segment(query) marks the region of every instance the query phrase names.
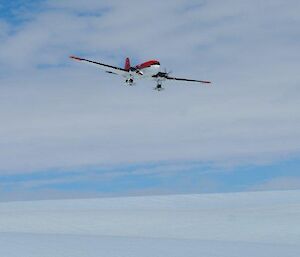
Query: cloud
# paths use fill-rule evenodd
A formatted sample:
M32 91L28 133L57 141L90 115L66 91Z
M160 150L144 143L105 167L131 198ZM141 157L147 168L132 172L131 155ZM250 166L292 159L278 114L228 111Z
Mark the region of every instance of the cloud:
M26 172L59 168L74 169L78 167L168 161L183 161L253 163L263 159L285 158L299 154L300 121L299 88L300 77L297 64L299 57L298 31L299 19L295 12L299 3L295 1L250 2L230 1L169 1L148 3L146 8L142 8L143 1L132 1L128 9L128 2L116 1L92 1L50 1L41 6L41 10L24 22L13 28L13 33L1 32L0 61L0 115L1 119L0 138L0 169L2 174ZM116 65L123 65L123 59L128 55L133 56L134 62L157 58L176 75L211 80L215 83L210 89L182 83L168 83L167 90L160 94L151 90L154 83L139 81L137 88L123 88L123 81L116 77L111 77L92 67L81 66L68 60L69 54L79 54Z
M5 22L4 21L0 21L0 39L7 37L7 36L9 29L9 25Z
M258 191L264 190L262 191L269 190L293 190L300 189L300 178L298 177L277 177L272 179L271 179L257 185L253 186L250 187L250 190L256 190L254 191L260 190Z

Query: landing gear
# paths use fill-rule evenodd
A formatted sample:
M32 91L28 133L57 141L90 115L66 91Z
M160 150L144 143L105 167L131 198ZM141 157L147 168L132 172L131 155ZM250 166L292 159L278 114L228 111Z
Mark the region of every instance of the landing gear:
M164 89L160 83L158 83L154 89L155 90L160 91L164 90Z
M126 81L126 85L131 86L135 85L134 84L134 80L131 78L127 79L126 79L125 83Z

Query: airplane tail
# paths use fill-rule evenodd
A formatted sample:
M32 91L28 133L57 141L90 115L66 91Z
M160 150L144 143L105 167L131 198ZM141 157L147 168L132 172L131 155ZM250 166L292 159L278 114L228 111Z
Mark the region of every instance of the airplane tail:
M124 69L128 71L129 71L131 66L130 61L129 57L128 59L127 57L125 61L125 65Z

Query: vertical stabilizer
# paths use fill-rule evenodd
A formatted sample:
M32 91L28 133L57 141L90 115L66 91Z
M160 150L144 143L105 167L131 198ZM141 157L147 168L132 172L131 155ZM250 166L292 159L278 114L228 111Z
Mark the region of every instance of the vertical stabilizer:
M124 69L128 71L129 71L131 66L130 61L131 60L127 57L125 61L125 65Z

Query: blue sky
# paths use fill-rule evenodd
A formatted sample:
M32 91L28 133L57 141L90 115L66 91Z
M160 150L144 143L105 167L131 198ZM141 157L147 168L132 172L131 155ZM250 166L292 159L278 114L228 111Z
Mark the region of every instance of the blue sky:
M128 13L128 1L84 1L1 1L0 6L0 114L2 126L0 130L0 184L1 200L73 197L88 197L109 195L222 192L253 190L300 189L299 158L300 142L299 37L298 28L300 23L297 11L298 1L249 2L231 1L193 1L179 0L160 3L148 3L146 8L142 8L143 1L131 1L131 9ZM134 63L156 58L175 75L214 81L213 87L209 88L168 83L163 93L159 95L152 90L153 83L140 81L135 88L125 88L121 79L110 76L92 67L83 67L68 60L70 54L80 55L116 65L122 65L126 56L130 56Z
M62 171L54 170L38 172L32 174L4 175L0 177L2 184L2 198L13 199L19 197L22 193L24 199L34 199L47 198L53 194L53 198L68 197L121 196L119 195L141 195L183 193L204 193L249 191L264 190L281 190L298 189L300 184L299 173L299 160L295 159L289 160L262 165L252 165L228 168L214 167L210 164L190 163L186 164L178 163L175 165L171 163L133 165L116 167L104 168L99 167ZM17 187L21 192L16 191ZM149 171L145 174L146 169Z

